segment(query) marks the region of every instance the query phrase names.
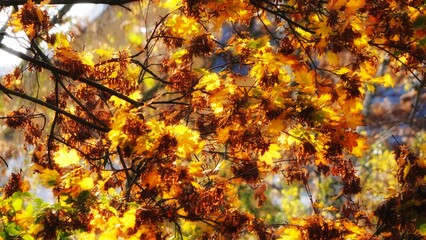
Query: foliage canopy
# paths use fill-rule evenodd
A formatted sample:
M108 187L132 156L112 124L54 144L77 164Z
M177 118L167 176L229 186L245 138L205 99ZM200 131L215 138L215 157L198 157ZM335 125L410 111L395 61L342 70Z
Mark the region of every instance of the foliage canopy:
M410 80L418 95L418 101L412 105L411 124L417 124L416 116L421 115L421 94L425 85L426 22L424 1L304 0L277 1L255 0L178 0L104 1L145 24L143 32L125 28L128 39L126 47L99 46L75 47L73 33L60 30L68 4L52 15L51 6L62 1L11 1L0 1L3 11L11 14L0 35L0 49L22 59L23 63L1 79L0 88L5 104L13 105L10 99L26 99L21 107L5 114L2 121L10 128L24 130L26 148L31 149L31 165L27 170L11 174L0 201L2 238L45 239L69 238L130 239L226 239L250 238L267 239L421 239L426 236L426 218L420 214L426 207L426 141L418 141L415 149L397 143L395 153L385 150L379 154L395 171L386 176L394 180L394 190L375 210L367 207L361 172L379 160L367 162L365 155L373 148L367 130L372 122L366 117L365 100L376 88L393 87ZM24 174L36 176L39 183L53 193L54 203L45 202L29 192L35 187ZM270 211L280 211L273 202L281 197L285 214L305 208L307 215L272 217ZM27 51L22 53L1 42L7 36L24 45ZM28 82L36 82L48 88L28 89ZM153 22L150 10L161 9ZM305 204L298 204L302 195L306 197ZM283 195L279 197L273 195L274 189ZM319 180L324 182L314 193Z

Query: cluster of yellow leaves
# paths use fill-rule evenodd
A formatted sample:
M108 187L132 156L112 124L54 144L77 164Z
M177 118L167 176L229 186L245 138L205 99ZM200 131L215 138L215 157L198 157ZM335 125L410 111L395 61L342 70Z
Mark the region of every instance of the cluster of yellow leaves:
M179 38L185 37L183 38L189 41L194 37L199 35L203 33L202 26L197 22L195 18L193 18L178 14L174 14L168 18L165 24L165 26L169 29L171 34L176 37Z
M216 31L223 23L228 22L245 23L245 24L249 22L253 15L254 8L252 8L248 0L225 0L223 1L209 1L206 5L206 9L213 9L219 13L218 15L213 17L215 27Z
M128 209L124 213L120 213L116 208L110 206L107 198L105 196L101 198L100 204L96 208L92 208L90 213L94 216L90 223L92 231L90 232L84 232L77 235L81 238L98 239L106 240L111 239L117 239L120 237L124 237L127 239L140 239L141 235L145 233L149 233L151 231L147 228L141 227L134 234L129 234L129 230L134 228L136 223L136 219L135 215L137 208L137 204L129 204ZM108 212L108 217L105 216L105 212Z
M166 126L164 122L153 119L145 122L133 111L128 112L122 111L117 111L112 122L111 130L108 134L109 139L111 142L111 149L114 149L118 146L124 148L128 146L130 137L135 139L135 146L131 146L137 154L145 154L149 155L148 152L152 151L159 147L159 145L163 136L168 135L172 136L177 140L177 145L175 153L178 157L185 158L193 154L197 154L204 148L204 142L200 138L199 133L184 125L179 124L177 125ZM128 119L131 119L147 127L146 134L135 136L130 136L132 133L124 133L123 128L129 123Z
M131 104L124 100L119 98L116 96L111 96L109 100L111 103L112 101L113 106L118 109L123 108L130 108L131 106ZM140 91L141 90L137 90L128 96L128 97L133 100L140 100L141 97L142 99L142 95Z
M192 154L197 154L203 149L204 143L205 142L200 139L199 133L183 125L177 125L173 126L169 126L166 128L166 132L167 131L175 137L178 143L176 154L177 156L182 157L182 158L187 157Z

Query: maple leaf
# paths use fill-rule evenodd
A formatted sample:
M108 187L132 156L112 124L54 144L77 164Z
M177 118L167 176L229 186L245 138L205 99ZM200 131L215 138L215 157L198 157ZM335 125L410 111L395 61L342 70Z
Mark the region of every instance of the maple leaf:
M135 227L136 221L136 215L135 217L136 211L136 207L132 207L128 210L127 210L119 220L123 227L123 231L127 231L127 230Z
M356 140L356 144L358 144L352 148L351 154L356 155L354 156L361 157L365 152L365 150L369 147L366 144L366 139L362 137L358 137Z
M269 148L268 149L259 159L269 165L272 165L274 159L278 159L281 158L280 147L276 144L270 144Z
M94 182L92 178L90 177L85 177L79 181L78 184L83 191L86 190L91 190L94 186Z
M179 37L184 36L195 36L201 34L201 27L199 23L194 18L187 16L183 15L173 14L172 16L168 18L165 24L170 30L172 34Z
M210 92L211 91L215 90L221 86L221 83L218 75L214 73L209 73L209 72L204 70L200 70L203 75L200 80L196 87L197 89L205 88L205 90Z
M309 88L312 89L314 88L315 77L315 73L312 71L308 71L305 69L297 71L294 72L295 77L295 81L300 84L307 89Z
M161 181L161 177L159 176L157 168L152 168L144 178L144 183L145 183L147 188L150 189L152 189L158 185Z
M172 126L168 127L168 129L176 138L178 142L176 155L184 158L194 153L199 153L203 147L204 143L204 142L199 140L199 133L195 131L192 130L186 126L182 125L175 125L177 126Z
M43 169L39 176L43 185L46 187L50 187L55 186L59 184L60 176L59 172L54 169L44 168L46 169Z
M53 159L56 164L60 167L66 167L74 165L77 165L81 160L81 159L78 154L78 153L75 149L71 149L67 147L62 147L56 152L55 153Z

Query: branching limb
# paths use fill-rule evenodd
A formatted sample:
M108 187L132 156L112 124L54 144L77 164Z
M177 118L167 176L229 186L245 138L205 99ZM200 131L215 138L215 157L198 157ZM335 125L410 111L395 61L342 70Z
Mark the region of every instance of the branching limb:
M1 49L15 56L47 70L51 71L53 73L61 75L66 77L73 78L72 74L64 70L58 68L42 61L33 58L25 54L8 47L4 44L0 42L0 49ZM142 103L138 101L132 99L127 96L107 87L92 80L84 77L79 77L81 78L75 79L99 90L105 92L125 101L136 107L142 106Z
M95 129L102 132L108 132L111 130L110 129L106 127L102 127L88 121L72 114L49 103L45 102L41 100L27 95L21 92L19 92L6 88L4 85L0 84L0 91L4 92L7 95L11 95L16 96L21 98L43 106L54 111L64 115L75 121L76 121L91 128Z

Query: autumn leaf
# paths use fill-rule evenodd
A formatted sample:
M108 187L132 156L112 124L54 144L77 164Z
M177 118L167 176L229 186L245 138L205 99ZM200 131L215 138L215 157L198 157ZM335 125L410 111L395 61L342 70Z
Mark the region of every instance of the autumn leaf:
M199 82L196 87L197 88L205 88L206 91L212 91L220 87L221 85L220 80L218 75L214 73L210 73L204 70L200 70L203 75L202 76Z
M131 229L135 227L136 221L136 216L135 218L136 210L138 210L134 207L132 207L124 213L122 217L120 218L120 222L123 226L123 231L128 231L126 230Z
M78 182L80 183L78 183L81 189L81 190L85 191L83 190L91 190L94 186L94 182L92 178L90 177L84 177L83 179Z
M180 0L168 0L163 3L161 3L161 6L165 8L167 8L172 11L177 9L182 6L182 1Z
M261 155L259 159L269 165L271 165L273 164L273 160L276 159L281 158L280 149L280 147L276 144L271 144L266 152L262 155Z
M283 233L281 233L281 237L277 238L280 240L294 240L301 239L302 237L301 231L296 228L291 227L289 228L282 228L284 229L279 231Z
M60 176L61 176L59 172L54 169L45 168L40 174L39 176L43 185L46 187L50 187L55 186L59 184Z
M144 183L145 183L147 188L150 189L152 189L158 185L161 181L161 179L159 175L158 174L157 168L153 168L144 178Z
M54 162L60 167L68 167L73 165L77 165L81 160L81 159L78 154L78 153L75 149L71 149L67 147L61 147L55 154L53 158Z
M351 72L351 71L350 69L346 67L343 67L335 71L335 73L341 75Z
M202 177L203 175L203 173L202 162L191 162L189 166L189 172L190 174L195 176L196 177Z
M202 143L204 142L199 140L199 133L183 125L178 125L174 126L170 126L168 129L176 138L178 142L177 150L176 155L184 158L188 156L193 153L199 153L203 147L204 143Z

